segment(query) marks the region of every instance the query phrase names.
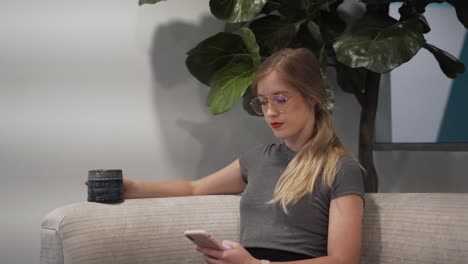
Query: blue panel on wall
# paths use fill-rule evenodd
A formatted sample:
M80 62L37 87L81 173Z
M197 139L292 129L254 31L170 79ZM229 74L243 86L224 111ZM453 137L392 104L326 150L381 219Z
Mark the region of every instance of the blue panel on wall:
M464 74L458 76L453 82L450 94L438 136L438 142L468 142L468 74L466 69ZM466 68L468 68L468 34L465 34L465 40L463 48L459 58L464 63Z

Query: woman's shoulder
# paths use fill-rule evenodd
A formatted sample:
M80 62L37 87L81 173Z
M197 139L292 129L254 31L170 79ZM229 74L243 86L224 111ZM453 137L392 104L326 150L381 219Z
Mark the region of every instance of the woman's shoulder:
M364 191L363 182L363 173L362 167L356 159L349 155L347 156L342 156L339 160L337 164L336 176L332 185L333 192L342 194L349 193L353 193L358 194L362 196Z
M239 162L242 170L247 170L250 168L256 167L260 164L266 161L264 160L269 160L274 153L278 151L279 147L277 144L259 144L242 153L239 158Z
M333 183L334 185L338 184L339 185L344 183L349 184L353 184L362 182L363 176L363 169L359 162L354 157L347 155L349 156L341 156L336 165L336 170L335 177Z
M348 154L343 154L339 159L336 166L338 172L339 171L351 169L352 170L357 169L361 169L361 166L357 159L352 156Z

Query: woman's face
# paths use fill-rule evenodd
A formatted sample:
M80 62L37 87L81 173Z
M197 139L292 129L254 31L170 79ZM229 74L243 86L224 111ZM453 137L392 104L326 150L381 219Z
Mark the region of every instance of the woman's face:
M272 129L276 137L283 140L293 142L305 142L311 137L314 126L314 104L312 100L305 99L295 88L286 83L275 70L258 81L257 88L258 98L262 103L262 107L265 120Z

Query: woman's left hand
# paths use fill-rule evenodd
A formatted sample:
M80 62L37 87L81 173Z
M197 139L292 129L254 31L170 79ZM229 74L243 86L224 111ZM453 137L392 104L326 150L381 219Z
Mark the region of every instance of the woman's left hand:
M247 250L238 243L231 241L226 240L221 243L228 249L224 251L217 250L206 248L197 247L197 251L202 253L206 263L211 264L260 264L260 260L256 259L252 256L250 254Z

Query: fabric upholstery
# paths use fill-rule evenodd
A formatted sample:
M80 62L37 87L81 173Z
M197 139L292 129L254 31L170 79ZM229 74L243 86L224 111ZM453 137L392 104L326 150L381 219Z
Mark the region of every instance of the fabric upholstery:
M58 208L49 213L43 220L41 234L41 264L68 264L117 263L202 264L203 260L191 242L183 236L183 231L190 229L205 229L219 239L239 240L239 195L215 195L210 196L182 197L128 200L119 204L77 203ZM413 264L447 263L462 264L468 263L468 194L428 193L381 193L366 195L361 263L366 264L408 263Z
M371 264L376 263L398 263L413 264L420 263L430 264L451 263L468 264L468 194L430 193L401 193L399 194L376 194L368 195L366 202L363 237L364 243L362 253L361 263Z

